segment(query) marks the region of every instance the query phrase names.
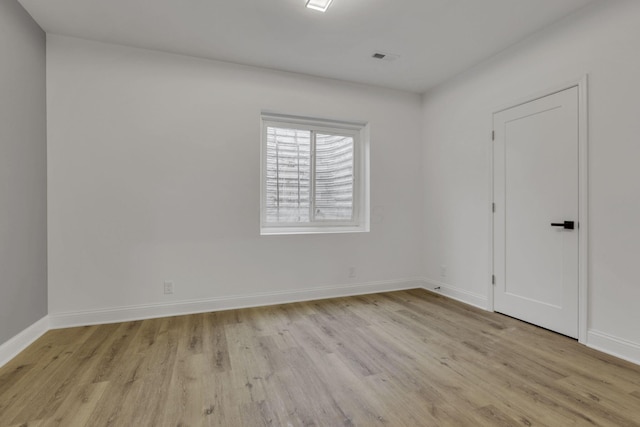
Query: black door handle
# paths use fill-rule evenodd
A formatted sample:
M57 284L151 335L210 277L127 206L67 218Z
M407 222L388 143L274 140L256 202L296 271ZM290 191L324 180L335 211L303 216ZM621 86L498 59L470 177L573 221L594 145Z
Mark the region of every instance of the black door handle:
M551 226L558 227L562 227L565 229L567 229L571 230L575 229L575 225L574 221L565 221L562 223L551 223Z

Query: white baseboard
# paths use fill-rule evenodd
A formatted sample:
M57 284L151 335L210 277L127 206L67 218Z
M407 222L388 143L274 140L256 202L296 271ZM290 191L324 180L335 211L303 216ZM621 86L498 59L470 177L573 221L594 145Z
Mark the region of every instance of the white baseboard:
M2 367L50 329L48 316L45 316L4 343L0 345L0 367Z
M423 287L427 290L434 292L473 306L486 310L488 309L488 299L486 295L477 294L431 279L425 279Z
M392 291L424 287L424 281L418 278L389 281L374 282L337 286L332 286L298 290L259 293L197 300L180 301L172 303L151 304L120 307L87 311L71 312L49 314L51 329L139 320L163 317L262 306L348 296Z
M640 365L640 344L633 342L598 331L594 330L590 330L588 333L587 346L592 348L639 365Z

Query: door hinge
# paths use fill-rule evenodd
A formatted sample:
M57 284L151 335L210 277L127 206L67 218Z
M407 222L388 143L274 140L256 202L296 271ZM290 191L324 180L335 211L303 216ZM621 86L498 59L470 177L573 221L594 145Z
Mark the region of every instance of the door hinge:
M492 212L494 212L495 214L496 210L496 206L495 202L493 203L492 204Z
M492 141L495 141L495 131L492 131Z
M495 275L492 275L492 284L494 285L496 284L496 280Z

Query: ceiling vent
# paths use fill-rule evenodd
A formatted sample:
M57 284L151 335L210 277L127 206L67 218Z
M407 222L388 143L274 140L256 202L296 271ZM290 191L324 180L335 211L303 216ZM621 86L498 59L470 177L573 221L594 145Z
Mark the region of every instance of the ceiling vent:
M374 52L371 57L375 59L390 62L394 61L399 58L399 55L379 52Z

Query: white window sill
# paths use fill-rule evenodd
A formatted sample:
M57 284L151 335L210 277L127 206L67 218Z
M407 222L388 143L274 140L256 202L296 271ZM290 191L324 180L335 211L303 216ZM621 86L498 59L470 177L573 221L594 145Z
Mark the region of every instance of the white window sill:
M262 227L260 231L260 235L285 235L308 234L329 234L352 233L362 233L369 232L369 227L359 226L325 226L319 227Z

